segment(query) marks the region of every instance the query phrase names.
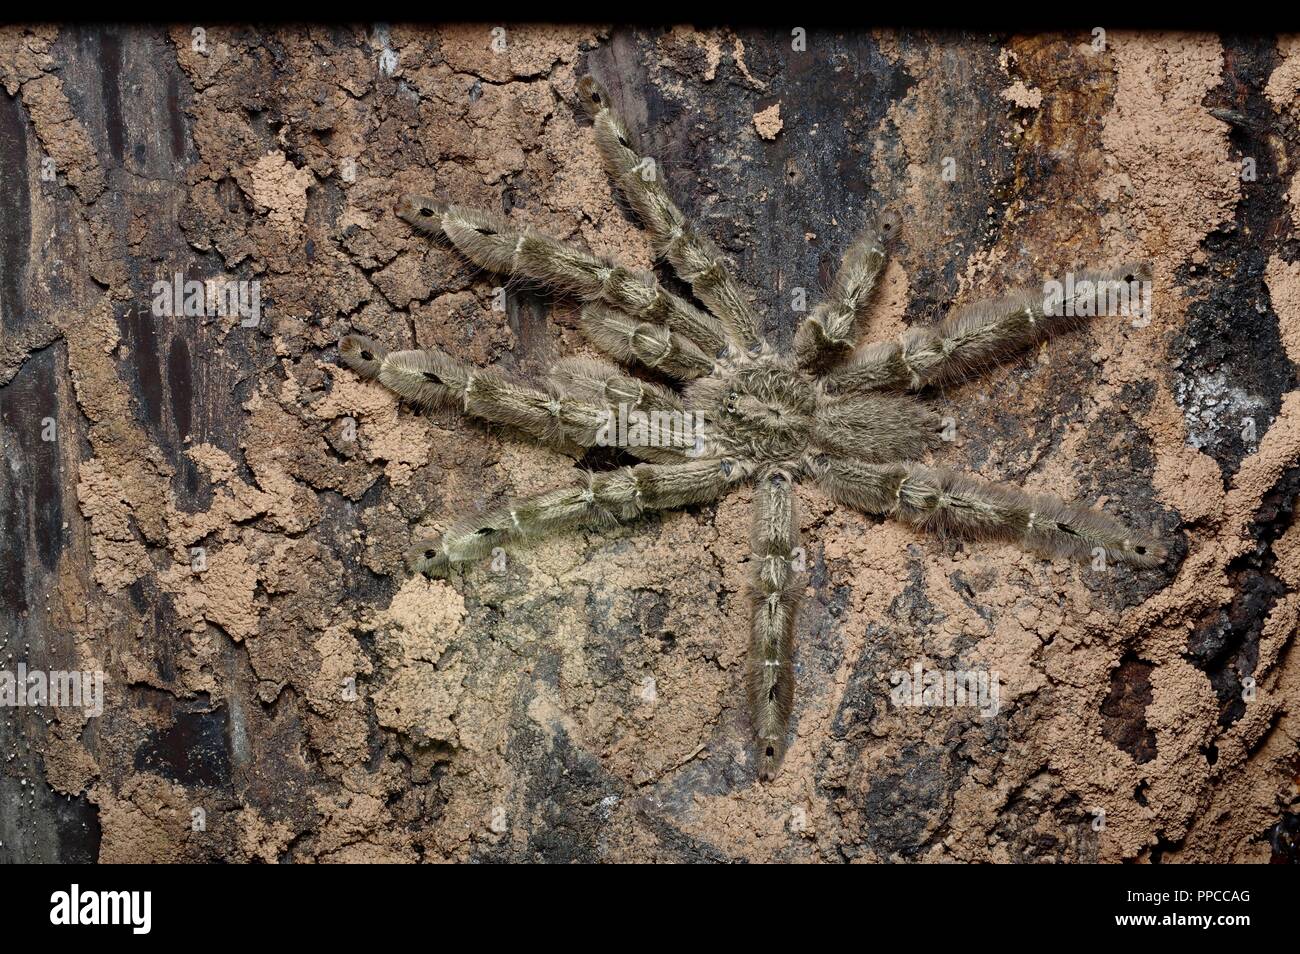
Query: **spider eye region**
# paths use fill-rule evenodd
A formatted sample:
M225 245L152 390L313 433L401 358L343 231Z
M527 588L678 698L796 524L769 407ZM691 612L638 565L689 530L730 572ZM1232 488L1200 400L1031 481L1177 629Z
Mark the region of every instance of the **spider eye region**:
M815 403L811 383L797 372L775 367L755 367L737 373L718 397L716 427L724 441L736 449L737 453L759 462L774 463L792 460L803 453L810 439Z

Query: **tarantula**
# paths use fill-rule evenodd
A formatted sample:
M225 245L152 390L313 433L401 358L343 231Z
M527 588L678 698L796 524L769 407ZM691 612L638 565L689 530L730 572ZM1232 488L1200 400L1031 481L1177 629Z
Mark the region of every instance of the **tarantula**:
M827 296L798 326L791 355L774 351L715 246L688 224L595 80L587 76L577 85L605 170L655 239L656 247L708 311L665 289L652 274L641 274L487 213L407 195L395 211L415 229L451 246L478 267L582 299L582 327L594 346L627 365L643 366L686 383L681 395L602 360L569 357L556 363L544 384L534 388L491 369L466 366L437 350L387 351L363 337L348 334L338 345L342 360L364 378L377 380L418 408L442 407L518 430L557 447L582 448L600 443L614 408L651 414L693 412L705 424L690 447L653 446L619 431L613 443L643 462L600 472L581 472L575 486L547 492L456 524L436 541L415 546L406 557L412 570L434 577L505 547L563 529L604 526L645 513L711 502L743 484L754 482L752 622L746 676L758 778L771 779L785 756L794 689L793 646L796 609L805 584L797 570L798 527L793 485L809 477L838 503L942 533L1015 542L1048 555L1111 559L1149 567L1165 555L1160 543L1097 510L921 464L917 459L940 441L940 418L915 392L961 381L992 361L1073 326L1087 296L1104 296L1105 282L1132 281L1136 267L1090 273L1072 287L1073 298L1027 290L955 310L936 327L913 327L898 339L859 347L858 338L898 220L885 214L849 247Z

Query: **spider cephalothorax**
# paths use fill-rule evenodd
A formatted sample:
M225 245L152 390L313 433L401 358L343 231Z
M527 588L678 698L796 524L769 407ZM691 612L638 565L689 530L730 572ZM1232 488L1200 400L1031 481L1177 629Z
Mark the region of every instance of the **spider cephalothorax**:
M814 382L810 377L788 366L779 356L768 354L753 359L743 358L738 364L721 360L715 373L697 380L686 391L687 404L703 412L706 431L727 454L743 458L761 466L794 466L810 446L818 405Z
M660 253L690 286L703 309L664 288L653 274L635 272L496 216L415 196L403 196L396 213L418 230L450 245L480 267L583 299L582 327L595 347L627 365L648 368L686 384L681 394L592 357L559 360L541 386L527 385L493 369L469 367L436 350L390 352L353 334L339 342L341 359L364 377L378 380L417 407L448 407L571 451L611 442L643 463L600 472L580 472L573 487L553 490L458 523L435 542L416 545L407 556L412 569L432 576L549 532L626 521L646 512L711 502L743 483L754 484L752 623L746 678L758 776L770 779L784 756L792 713L794 622L804 584L797 571L798 535L794 483L810 477L839 503L943 533L1010 541L1052 555L1153 565L1165 555L1158 542L1096 510L918 463L939 442L940 418L917 394L930 386L957 382L1007 353L1032 345L1076 324L1075 315L1099 314L1111 287L1134 281L1134 266L1073 277L1069 292L1023 291L956 310L936 327L914 327L898 339L859 346L868 303L885 262L885 242L899 227L887 214L849 247L829 294L797 328L792 355L778 353L764 340L753 312L713 245L693 230L643 157L600 86L587 77L578 85L606 170L649 229ZM684 415L702 422L685 442L646 441L643 429L610 428L611 419L629 412L654 421Z

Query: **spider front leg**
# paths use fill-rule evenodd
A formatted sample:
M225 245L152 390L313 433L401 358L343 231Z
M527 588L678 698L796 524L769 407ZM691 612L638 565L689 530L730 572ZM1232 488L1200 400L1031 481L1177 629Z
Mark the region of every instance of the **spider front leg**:
M791 474L783 470L773 470L759 478L755 491L755 512L752 544L754 563L751 633L747 662L747 691L750 715L756 743L756 764L760 780L773 779L784 756L793 704L794 682L793 654L794 626L803 583L795 568L798 526Z
M821 485L834 499L868 513L888 515L918 528L967 538L1005 540L1049 556L1063 556L1086 561L1098 557L1148 567L1163 561L1167 549L1150 535L1127 527L1103 512L1047 495L1031 494L1007 484L989 482L943 469L911 463L875 465L834 458L818 460L809 465Z
M435 349L389 352L360 335L346 335L339 343L340 358L363 378L376 380L422 411L437 407L453 409L467 416L514 428L547 444L564 448L568 443L587 448L596 445L609 418L606 408L571 398L555 387L546 392L521 383L493 368L478 368L458 361Z
M868 345L848 363L825 375L827 387L841 394L879 389L917 390L931 384L956 383L1007 356L1081 324L1087 317L1129 307L1135 284L1150 274L1141 266L1124 266L1111 270L1082 273L1073 280L1073 291L1067 298L1062 290L1023 289L1005 296L956 309L935 328L915 327L896 340Z
M654 237L661 255L670 262L680 277L690 284L695 295L722 321L732 345L745 350L760 349L763 343L756 316L736 284L716 247L691 227L664 187L654 158L638 155L626 125L612 109L608 93L593 77L585 76L578 83L580 102L593 120L597 146L608 174Z
M872 294L886 261L885 241L897 233L898 223L896 217L888 213L882 216L876 227L865 230L846 252L826 301L819 303L797 329L794 342L795 355L801 369L815 375L822 374L849 356L856 347Z
M688 415L678 395L663 387L624 374L605 362L579 358L563 359L551 370L545 391L517 381L495 369L469 366L435 349L389 352L360 335L347 335L338 344L341 360L364 378L376 380L419 409L448 408L474 418L506 426L563 451L600 446L619 447L644 460L677 461L705 453L698 420ZM639 433L619 426L620 414L624 423L635 411L646 415L646 423Z
M578 486L549 492L502 507L480 517L460 522L444 533L436 542L417 545L408 550L407 561L412 571L431 576L445 576L453 565L488 557L498 547L508 549L559 531L583 527L600 527L630 520L649 510L667 510L716 500L746 475L735 461L714 459L667 465L645 464L603 472L582 474Z
M603 360L585 357L569 357L557 361L548 374L549 381L563 393L576 400L593 403L605 409L611 422L635 423L636 413L641 413L646 434L644 439L608 442L642 459L659 462L719 456L704 431L702 416L688 410L676 393L664 387L624 373L617 367ZM621 437L621 431L617 429L610 437Z
M407 195L398 204L398 215L424 233L447 240L466 258L489 271L527 280L591 303L583 312L583 328L594 344L625 360L636 360L685 380L706 375L713 368L714 358L726 350L727 336L720 322L664 288L653 275L637 273L529 229L519 229L500 216L437 202L429 198Z
M582 330L590 342L606 354L626 363L638 362L646 367L660 371L680 380L690 380L709 375L715 362L688 339L672 331L668 327L639 320L621 311L596 304L590 304L582 309Z

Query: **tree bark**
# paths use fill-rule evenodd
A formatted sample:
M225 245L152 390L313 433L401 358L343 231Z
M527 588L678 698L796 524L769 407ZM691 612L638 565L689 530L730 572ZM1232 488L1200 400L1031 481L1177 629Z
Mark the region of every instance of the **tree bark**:
M688 861L1293 861L1300 673L1292 647L1300 614L1300 400L1294 371L1300 354L1299 46L1292 38L1143 34L1015 36L583 27L7 27L0 31L0 511L3 521L1 669L102 672L104 710L11 706L0 717L0 861ZM1069 270L1142 259L1154 269L1152 320L1105 319L933 397L954 431L938 462L1103 506L1169 542L1169 562L1150 572L1052 563L1009 547L940 541L845 510L811 488L799 488L809 578L797 632L795 737L777 779L756 781L743 700L750 493L608 531L573 534L435 583L406 577L401 552L467 512L565 482L574 460L444 414L421 417L336 365L333 343L352 330L394 347L437 346L471 363L538 375L560 356L586 352L573 302L507 285L413 233L391 210L407 190L491 209L636 267L652 266L652 248L605 180L573 87L595 73L692 220L727 253L774 342L786 346L866 218L892 208L903 224L869 332L884 339L966 303ZM890 677L914 669L998 673L999 711L894 705Z

